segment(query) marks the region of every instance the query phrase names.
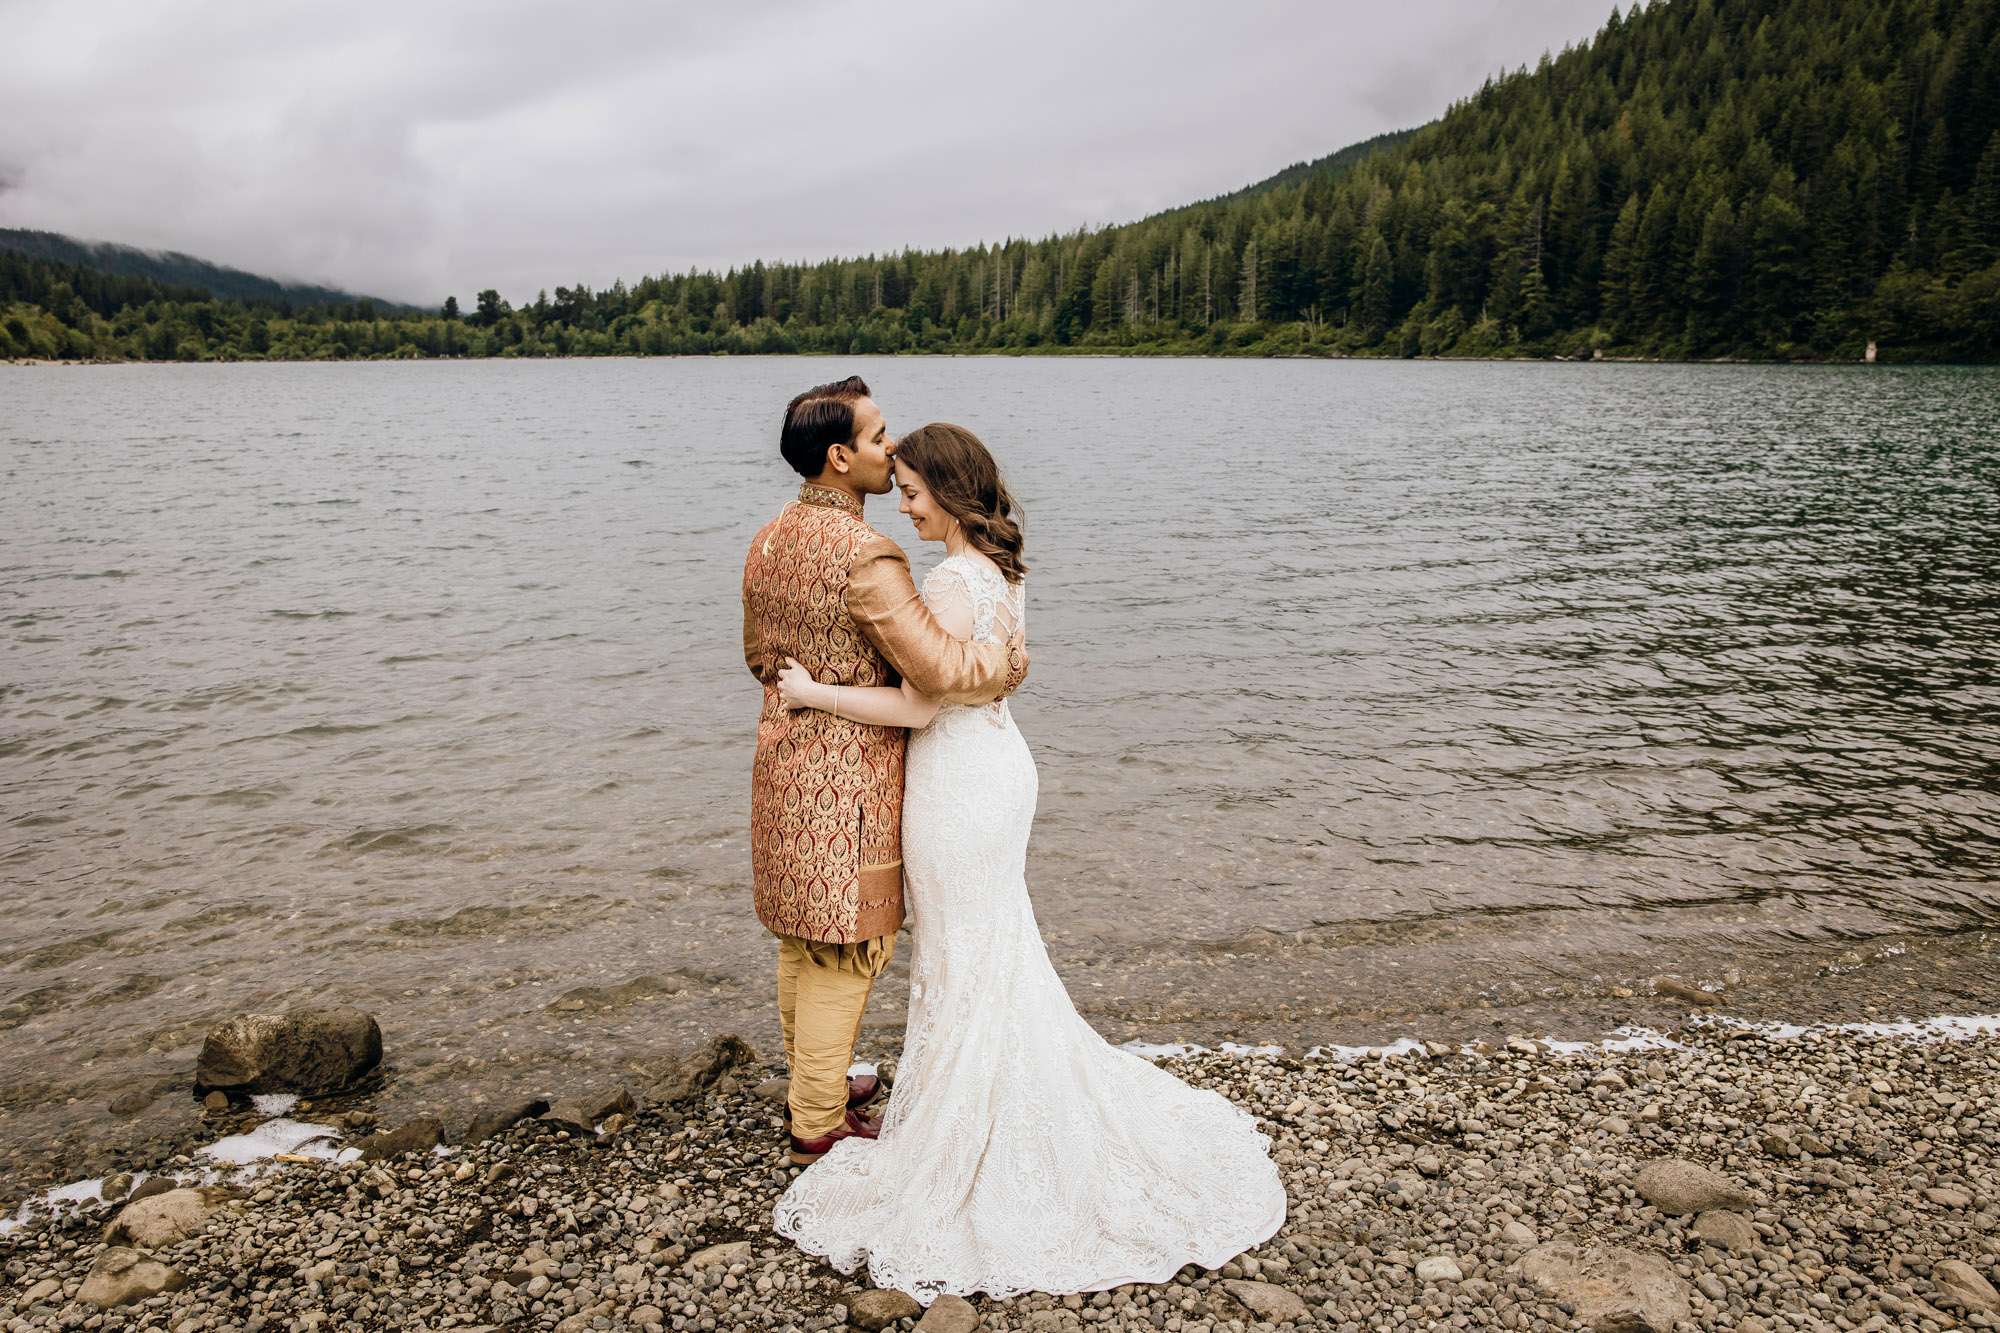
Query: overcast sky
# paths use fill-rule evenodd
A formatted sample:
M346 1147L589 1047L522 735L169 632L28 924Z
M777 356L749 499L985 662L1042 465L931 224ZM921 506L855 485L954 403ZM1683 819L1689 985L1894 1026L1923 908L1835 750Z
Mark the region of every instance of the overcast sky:
M427 304L494 285L517 303L541 288L688 268L958 245L1114 222L1227 191L1376 133L1428 121L1491 74L1588 38L1610 13L1612 0L1242 0L1198 5L1177 0L912 0L643 0L592 4L539 0L0 0L0 224L179 250L245 269Z

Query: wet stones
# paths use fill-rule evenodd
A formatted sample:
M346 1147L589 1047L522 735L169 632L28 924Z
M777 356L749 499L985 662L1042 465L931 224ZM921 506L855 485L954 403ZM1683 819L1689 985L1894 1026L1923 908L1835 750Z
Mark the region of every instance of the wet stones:
M473 1117L465 1132L462 1142L467 1145L480 1143L509 1128L520 1121L541 1116L550 1109L550 1103L540 1099L522 1099L483 1111Z
M616 1116L629 1118L636 1113L636 1103L631 1093L623 1088L613 1091L560 1098L539 1115L541 1119L586 1134L596 1134L598 1125Z
M1539 1247L1523 1257L1517 1266L1523 1276L1574 1308L1574 1319L1602 1333L1671 1333L1677 1321L1691 1318L1688 1286L1662 1257L1600 1245L1584 1249L1571 1244L1553 1243Z
M1738 1211L1755 1207L1757 1199L1727 1178L1694 1162L1677 1159L1665 1159L1650 1163L1639 1172L1632 1188L1661 1212L1676 1215L1696 1214L1712 1210Z
M434 1118L423 1117L412 1120L392 1131L375 1133L360 1143L360 1160L372 1162L393 1158L409 1152L426 1152L441 1143L443 1138L443 1124Z
M294 1010L283 1014L245 1014L218 1026L207 1035L197 1062L195 1081L198 1094L216 1090L246 1094L284 1092L317 1097L349 1086L380 1063L383 1051L380 1029L373 1017L349 1006L335 1008Z

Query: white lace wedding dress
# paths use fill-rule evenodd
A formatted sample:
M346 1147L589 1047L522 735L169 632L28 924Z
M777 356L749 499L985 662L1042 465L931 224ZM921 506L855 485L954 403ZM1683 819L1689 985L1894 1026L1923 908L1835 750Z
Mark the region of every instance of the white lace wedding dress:
M865 1262L876 1285L905 1291L926 1305L939 1294L1069 1293L1164 1281L1189 1262L1213 1268L1274 1234L1285 1217L1285 1193L1252 1118L1216 1093L1196 1090L1137 1056L1110 1046L1078 1015L1040 940L1025 881L1025 855L1039 786L1034 761L1003 702L979 708L943 704L931 725L910 736L903 815L903 849L913 952L906 1039L879 1141L845 1139L797 1180L775 1207L775 1230L847 1273ZM927 606L962 597L973 606L976 640L1000 643L1024 620L1024 591L975 561L950 556L924 582Z

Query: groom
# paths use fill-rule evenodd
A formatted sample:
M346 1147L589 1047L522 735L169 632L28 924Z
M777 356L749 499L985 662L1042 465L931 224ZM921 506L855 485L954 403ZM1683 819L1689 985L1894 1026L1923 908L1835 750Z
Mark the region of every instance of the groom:
M802 392L787 405L779 452L805 480L797 499L755 534L742 584L745 663L764 687L752 781L752 866L757 917L779 940L778 994L789 1080L790 1158L810 1164L844 1137L875 1138L879 1125L856 1109L875 1093L874 1079L846 1079L871 986L890 963L903 914L900 823L906 731L862 725L817 710L784 710L775 682L786 657L797 659L819 682L858 686L894 685L906 677L929 697L976 705L1007 696L1027 674L1028 661L1018 646L965 643L941 629L918 598L903 550L863 522L864 498L890 492L893 442L863 380L852 377Z

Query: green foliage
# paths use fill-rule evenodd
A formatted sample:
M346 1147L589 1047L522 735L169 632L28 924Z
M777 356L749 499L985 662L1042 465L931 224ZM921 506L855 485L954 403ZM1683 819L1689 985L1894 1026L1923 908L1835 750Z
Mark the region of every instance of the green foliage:
M1994 359L2000 352L2000 0L1662 0L1609 21L1590 43L1488 83L1433 124L1292 168L1242 192L1121 226L967 249L662 275L607 289L559 287L517 311L490 288L463 319L333 301L302 308L106 286L74 269L0 281L0 354L155 358L626 355L741 353L1122 352L1133 354L1857 358L1870 340L1890 359Z

